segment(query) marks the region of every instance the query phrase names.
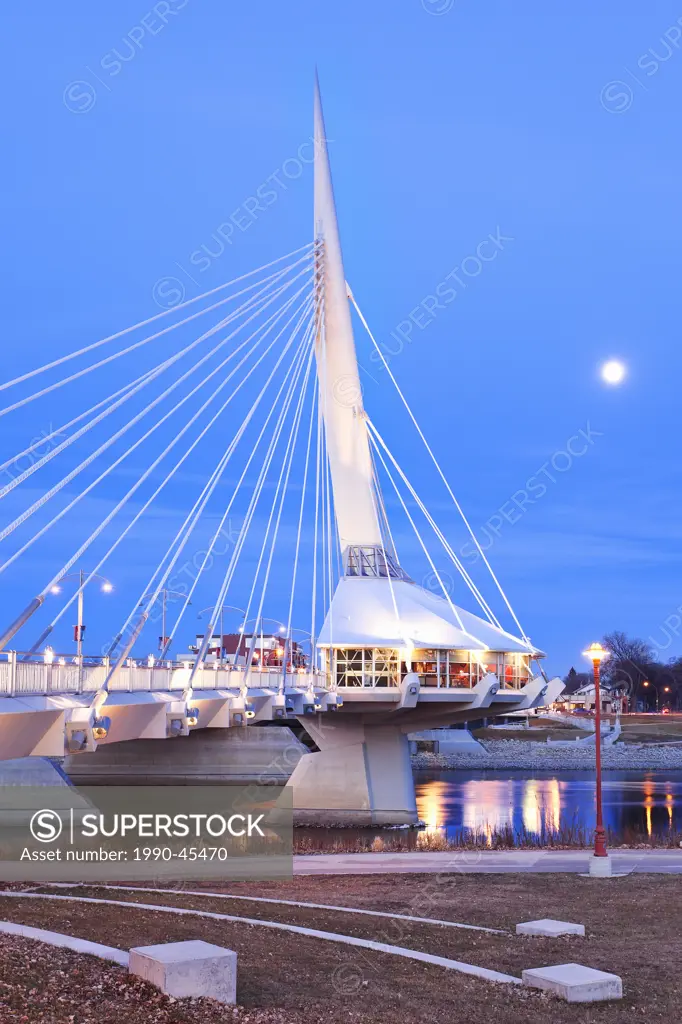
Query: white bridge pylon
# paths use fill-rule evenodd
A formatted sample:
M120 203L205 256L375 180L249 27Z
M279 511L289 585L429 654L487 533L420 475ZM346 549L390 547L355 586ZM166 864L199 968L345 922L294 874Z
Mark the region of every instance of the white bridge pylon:
M10 481L0 487L0 587L25 608L0 630L0 759L96 751L103 744L185 737L197 729L235 728L296 718L304 722L320 750L302 757L289 783L300 820L399 823L417 820L406 737L414 731L537 706L555 699L563 684L531 669L543 654L529 641L387 363L383 378L394 387L406 428L415 430L489 573L490 599L465 567L364 406L353 328L352 309L384 358L346 282L319 85L315 84L314 238L311 242L257 269L2 383L0 416L13 415L19 436L36 407L59 426L0 463ZM109 574L139 563L140 591L126 596L121 616L96 655L65 653L65 615L104 566ZM427 572L436 585L433 592L415 582L396 549L405 532L416 537L421 555L411 572ZM54 544L55 526L87 511L82 520L95 525L71 551ZM222 619L228 600L239 607L243 637L225 658ZM199 599L211 609L193 652L184 653L191 612ZM56 601L53 590L85 558L89 567L75 593ZM196 568L167 617L166 600L189 556ZM477 609L475 614L456 603L447 583L451 573ZM265 625L276 614L279 646L266 655ZM178 744L178 758L191 757L191 745ZM156 645L161 604L165 629ZM93 404L79 412L82 394ZM447 576L434 559L447 559Z
M316 77L315 89L314 122L315 165L314 208L315 237L318 244L317 286L320 297L316 335L317 369L340 548L343 553L351 546L380 547L382 542L374 494L374 478L345 276L319 85Z

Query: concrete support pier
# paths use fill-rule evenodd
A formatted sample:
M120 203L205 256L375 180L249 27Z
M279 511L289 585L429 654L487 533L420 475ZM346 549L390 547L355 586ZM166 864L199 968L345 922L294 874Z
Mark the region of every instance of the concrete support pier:
M394 725L373 725L365 723L363 715L345 715L323 721L310 718L300 719L320 750L315 753L307 753L302 756L287 784L293 791L294 822L298 824L335 825L391 825L416 824L418 819L407 736Z

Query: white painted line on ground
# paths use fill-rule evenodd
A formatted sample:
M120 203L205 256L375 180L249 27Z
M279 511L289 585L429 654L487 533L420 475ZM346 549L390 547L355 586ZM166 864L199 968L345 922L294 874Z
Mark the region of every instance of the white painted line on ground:
M152 911L253 925L285 931L398 956L440 966L489 981L510 984L522 984L521 979L500 972L410 949L332 932L326 932L295 925L190 909L88 897L18 892L0 890L0 897L77 902L100 905L118 906L133 909Z
M97 884L93 883L76 883L71 886L67 883L56 883L60 887L74 888L79 887L119 891L144 892L213 898L218 899L247 901L306 908L327 910L393 919L399 919L414 922L498 934L509 934L503 930L437 919L433 919L396 913L382 912L365 909L262 897L239 895L193 890L184 890Z
M23 925L7 921L0 921L0 932L25 938L40 941L53 946L67 948L79 953L89 954L104 959L111 960L123 966L128 966L129 954L119 949L52 931Z

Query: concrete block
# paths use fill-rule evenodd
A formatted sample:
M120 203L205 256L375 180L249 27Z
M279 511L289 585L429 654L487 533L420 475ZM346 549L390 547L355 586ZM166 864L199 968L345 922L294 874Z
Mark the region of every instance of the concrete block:
M237 954L233 951L199 940L191 940L133 948L130 952L129 972L142 978L166 994L176 998L207 997L226 1004L236 1004Z
M542 936L554 938L569 935L585 936L585 927L582 925L551 919L541 919L537 920L518 924L516 927L516 935Z
M568 1002L590 1002L617 999L621 999L623 994L621 977L573 963L522 971L522 981L526 985L547 991Z
M612 877L613 872L612 865L612 861L610 855L597 857L593 855L590 859L589 866L589 874L593 877Z

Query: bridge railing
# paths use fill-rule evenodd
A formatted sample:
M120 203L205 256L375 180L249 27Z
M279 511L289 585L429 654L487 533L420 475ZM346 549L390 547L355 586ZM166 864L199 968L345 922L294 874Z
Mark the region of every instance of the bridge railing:
M42 656L25 655L20 652L0 652L0 696L75 694L95 693L103 686L111 666L106 658L84 658L81 666L73 658L55 654L51 662L47 663ZM191 668L187 663L156 663L152 665L133 661L121 667L110 685L110 692L124 692L183 691L188 685ZM207 664L197 671L192 682L193 690L200 691L221 689L240 690L244 684L245 668ZM285 688L306 690L311 687L329 689L331 680L323 673L287 673ZM279 689L282 677L282 667L266 668L249 673L248 689Z

